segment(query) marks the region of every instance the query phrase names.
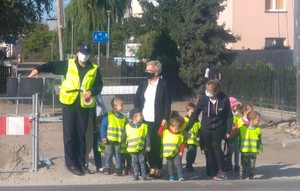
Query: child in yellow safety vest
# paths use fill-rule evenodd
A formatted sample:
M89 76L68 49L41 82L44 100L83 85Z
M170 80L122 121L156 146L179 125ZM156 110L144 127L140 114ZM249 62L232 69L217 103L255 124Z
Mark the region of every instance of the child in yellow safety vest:
M199 146L200 136L200 132L201 124L198 119L189 131L187 135L186 145L187 149L186 158L186 167L185 167L187 172L193 172L194 170L193 163L194 165L197 153L197 147ZM196 107L196 105L195 104L190 102L186 105L186 109L187 115L188 116L184 117L184 121L185 125L184 126L188 123L189 119L189 118L194 111ZM203 149L204 148L200 149L203 150Z
M147 180L146 175L146 165L145 161L146 151L149 152L150 150L150 139L148 131L148 125L145 123L143 123L143 118L142 111L138 109L132 109L129 116L132 121L131 121L125 126L125 130L122 136L122 143L126 143L127 145L127 152L131 154L131 158L133 170L133 180L139 180L139 175L141 169L141 175L143 180Z
M234 97L229 97L230 104L233 116L233 125L231 133L230 131L229 145L231 154L234 154L234 170L238 172L239 172L240 168L239 163L239 156L238 141L237 137L238 127L238 121L241 120L240 108L242 104L241 103L239 100ZM232 170L232 166L228 168L230 169L226 169L226 171L231 170Z
M123 110L123 104L124 104L122 99L118 97L114 97L111 102L112 110L105 115L101 121L100 130L101 141L105 144L105 170L104 174L107 175L111 174L112 159L114 155L115 157L115 175L119 176L122 175L121 168L121 140L124 129L127 122L127 118L121 113Z
M172 117L170 120L169 124L169 128L166 128L166 126L161 126L158 131L158 135L163 138L162 139L162 153L163 157L167 159L168 172L170 181L174 181L174 167L176 167L177 172L179 181L183 181L184 179L182 167L182 158L184 150L184 137L180 129L184 123L182 118L182 120L176 117Z
M258 126L260 121L260 115L257 111L252 111L247 114L247 116L249 121L249 125L243 124L238 130L239 148L241 155L241 163L240 178L243 179L250 178L248 179L253 179L254 177L254 172L257 155L258 154L262 154L263 150L262 139L262 132L260 127Z

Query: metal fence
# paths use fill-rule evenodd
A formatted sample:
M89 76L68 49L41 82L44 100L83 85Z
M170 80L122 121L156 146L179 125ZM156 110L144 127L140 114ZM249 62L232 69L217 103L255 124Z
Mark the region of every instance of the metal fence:
M235 66L227 67L221 69L222 77L221 81L223 86L223 90L225 91L227 95L236 97L244 102L249 102L259 107L273 109L277 110L292 111L292 112L296 111L296 68L293 66L277 68L275 69L260 63L255 66L246 66L242 68L239 68Z
M1 153L2 157L0 172L12 172L35 171L38 169L39 159L39 144L38 140L39 136L39 101L38 94L35 94L31 97L0 97L0 132L1 136L9 136L2 143L0 146L2 146L9 150L6 150L1 149L3 153ZM16 107L20 107L17 111ZM17 106L17 102L20 104Z

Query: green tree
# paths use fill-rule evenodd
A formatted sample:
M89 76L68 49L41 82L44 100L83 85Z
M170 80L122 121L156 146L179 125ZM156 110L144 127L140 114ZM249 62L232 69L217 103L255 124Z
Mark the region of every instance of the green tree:
M66 28L64 32L64 44L70 45L72 40L72 24L74 28L74 44L75 46L79 44L88 42L93 47L96 47L96 43L92 43L92 31L107 31L107 10L112 10L110 15L111 19L111 26L114 26L115 23L120 23L123 17L124 17L125 11L131 1L129 0L105 0L107 1L99 0L84 0L86 1L78 0L72 0L66 8ZM65 48L66 52L71 52L71 46L67 46ZM113 35L114 31L111 29L111 42L114 42ZM119 52L117 51L121 48L117 46L115 52ZM119 34L114 35L119 37ZM92 50L96 51L95 48ZM118 45L121 46L122 44Z
M53 41L52 38L53 38L53 34L48 28L46 25L38 24L33 30L33 31L28 34L24 39L22 43L22 55L24 55L24 60L28 59L32 61L34 60L37 61L45 61L50 60L51 54L51 46L50 46Z
M161 0L158 9L160 25L166 26L170 30L170 35L176 42L180 51L180 56L178 60L180 63L180 70L179 74L181 78L195 93L199 93L203 91L204 73L205 69L210 62L215 64L219 63L223 65L233 62L234 54L225 47L227 43L234 42L236 41L236 37L229 31L224 29L224 26L218 26L217 21L219 14L224 8L223 4L224 0L200 0L196 1L192 0L179 1L175 0Z
M7 36L15 36L19 34L23 34L26 33L27 29L31 27L36 23L38 23L42 20L42 16L44 12L49 13L52 9L52 4L53 0L0 0L0 38L4 38Z

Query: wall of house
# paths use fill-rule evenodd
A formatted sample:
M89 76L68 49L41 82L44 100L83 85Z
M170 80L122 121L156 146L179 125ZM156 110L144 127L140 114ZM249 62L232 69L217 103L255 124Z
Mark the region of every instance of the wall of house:
M227 28L231 29L235 35L240 35L241 39L238 42L228 46L230 48L237 50L249 49L253 50L262 49L265 47L265 38L285 38L284 45L293 48L294 44L294 20L293 15L294 13L293 8L294 0L286 0L286 12L265 12L265 0L227 0L227 10L220 14L219 23L224 22Z

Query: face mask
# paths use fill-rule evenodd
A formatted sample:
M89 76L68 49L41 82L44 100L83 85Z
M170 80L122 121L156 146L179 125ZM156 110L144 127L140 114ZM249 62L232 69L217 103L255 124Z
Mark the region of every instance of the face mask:
M231 113L233 113L233 115L238 115L238 111L236 111Z
M78 60L82 62L87 62L90 56L91 55L85 55L79 52L78 56Z
M150 79L152 79L155 75L155 73L149 73L147 72L145 73L147 78Z
M206 96L210 98L213 97L213 94L209 92L205 91Z

